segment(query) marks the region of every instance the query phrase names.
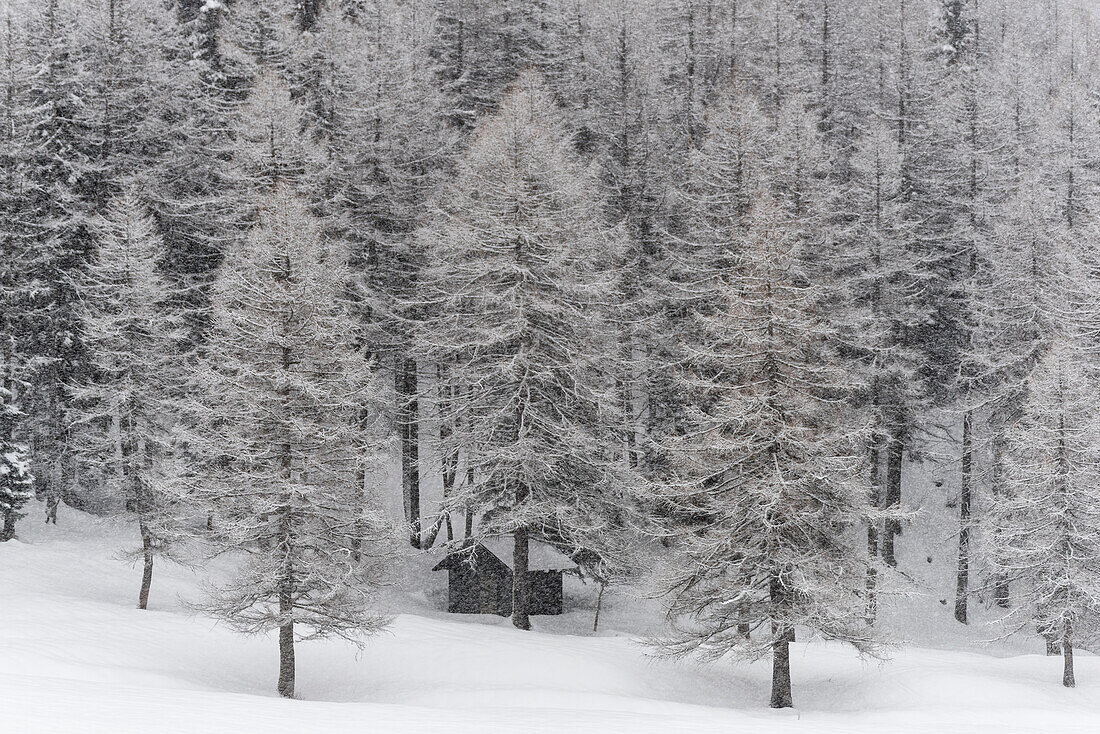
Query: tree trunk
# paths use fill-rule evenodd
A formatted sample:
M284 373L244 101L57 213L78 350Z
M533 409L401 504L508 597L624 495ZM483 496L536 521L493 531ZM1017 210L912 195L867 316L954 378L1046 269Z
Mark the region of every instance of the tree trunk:
M884 502L885 509L895 512L900 511L902 476L902 467L904 455L904 442L899 428L895 427L891 432L887 445L887 465L886 488ZM887 564L893 567L897 566L895 550L895 537L902 532L899 520L891 518L886 520L881 545L882 557Z
M419 415L417 366L414 359L398 356L395 365L395 380L398 407L397 420L400 438L403 494L406 519L410 529L410 542L413 548L421 548L420 489L419 462Z
M606 582L601 582L597 601L597 605L595 613L593 628L593 632L598 631L599 620L602 607L602 601L606 586Z
M957 581L954 614L957 621L966 625L968 618L970 529L971 511L971 490L973 451L972 428L973 412L968 410L964 416L962 442L962 458L960 496L960 527L958 543L958 556Z
M293 698L295 694L295 661L294 638L294 625L292 620L283 624L279 631L280 663L278 683L278 691L281 696L288 698ZM292 606L289 594L284 593L280 595L280 615L288 615L292 613Z
M514 534L513 577L513 609L512 618L513 624L517 629L527 630L531 629L528 611L529 606L527 578L529 554L529 547L528 530L525 526L517 529Z
M1062 642L1062 651L1064 663L1063 680L1063 686L1070 688L1075 687L1074 665L1073 658L1073 649L1070 637L1070 628L1068 622L1064 630Z
M867 537L869 562L866 581L866 619L868 625L873 625L877 617L877 578L878 572L875 564L879 554L879 531L876 519L868 522ZM877 432L873 435L870 450L870 504L872 508L880 508L883 501L880 478L880 470L882 450L882 435Z
M3 529L0 533L0 542L5 542L15 538L15 528L18 517L18 513L14 510L9 510L4 512L3 525Z
M995 497L1003 499L1005 492L1003 474L1004 454L1003 435L999 430L992 447L992 490ZM1010 584L1006 574L1000 573L995 575L993 594L994 602L998 607L1006 609L1010 607Z
M153 546L151 534L144 519L139 518L139 526L142 539L143 573L139 597L139 603L138 608L142 610L147 609L153 571L154 556L153 555Z
M770 707L775 708L788 708L793 706L790 670L789 643L794 639L794 628L778 625L774 620L772 624L773 644L773 666L772 685ZM769 596L773 609L780 610L786 608L788 603L787 592L783 587L779 576L774 576L769 585Z
M789 651L790 633L789 629L780 629L773 644L773 662L772 683L770 708L788 708L793 706Z

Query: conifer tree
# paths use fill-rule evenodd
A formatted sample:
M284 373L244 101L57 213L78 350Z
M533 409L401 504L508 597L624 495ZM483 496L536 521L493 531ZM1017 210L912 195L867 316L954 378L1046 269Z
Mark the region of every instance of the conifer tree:
M132 190L115 199L95 225L97 250L79 287L84 338L92 367L92 377L71 388L75 427L74 448L87 476L99 476L103 487L136 517L140 534L143 569L138 608L147 608L155 556L169 554L177 523L162 487L171 450L172 404L183 378L179 345L184 341L176 317L171 313L173 294L159 270L166 251L150 215Z
M570 138L544 83L533 74L523 75L502 102L498 113L482 122L447 191L439 217L423 234L428 255L420 286L430 312L419 335L424 355L434 362L452 366L445 377L454 387L449 418L463 427L443 440L444 452L461 452L474 477L451 495L449 506L483 515L476 536L513 535L513 624L522 629L530 628L527 578L529 539L547 540L571 554L586 551L610 559L621 550L621 532L636 474L618 457L619 420L611 374L605 369L613 336L607 325L609 282L605 269L617 251L603 222L595 180L571 150Z
M185 496L210 518L210 539L216 548L249 551L237 575L215 588L202 607L245 633L279 630L280 666L278 692L290 698L295 694L294 640L337 635L352 639L381 630L386 620L371 609L372 592L384 581L393 531L379 506L378 490L360 477L377 476L387 435L379 419L380 396L354 322L343 303L348 274L344 251L323 241L318 223L289 184L280 184L264 203L252 231L229 252L215 287L214 324L206 358L198 368L188 445L200 457L195 467L181 471ZM371 412L370 428L363 429L361 410Z
M91 82L81 63L79 35L80 6L65 0L49 0L30 9L23 20L26 52L22 93L16 98L24 126L15 130L27 143L20 221L25 229L32 261L27 264L25 276L38 283L23 313L35 315L26 332L26 352L33 367L20 402L28 416L33 465L39 489L55 507L69 488L75 468L72 459L68 416L69 398L64 386L85 377L87 367L80 331L80 319L75 286L93 244L89 224L92 213L86 194L95 188L94 135L80 113Z
M437 86L433 65L424 61L435 27L420 5L376 0L352 15L332 9L324 13L302 46L309 49L296 74L301 79L306 117L320 149L320 183L310 194L316 211L326 217L326 235L348 242L355 278L356 311L368 329L370 342L393 372L402 468L402 492L412 547L421 546L420 368L411 350L411 331L418 309L406 307L414 296L421 254L414 235L423 220L427 198L442 178L455 147L455 134L446 128L444 98Z
M1064 659L1063 684L1069 688L1075 685L1073 649L1094 639L1100 617L1100 571L1092 560L1100 553L1100 499L1097 467L1100 463L1096 418L1096 402L1084 355L1061 336L1029 376L1029 392L1019 420L1008 428L1004 472L1008 491L994 506L994 558L996 570L1012 580L1018 606L1005 617L1017 629L1033 627L1043 636L1060 642Z
M682 435L670 440L674 474L665 498L695 522L679 522L669 529L673 555L663 586L671 596L670 615L677 623L677 635L665 643L672 654L698 653L714 659L733 653L752 659L771 654L773 661L772 707L792 706L789 647L796 626L870 650L874 641L861 609L868 563L862 547L850 539L868 513L867 491L862 483L861 426L846 417L845 396L853 388L828 349L828 330L815 313L815 295L799 274L797 243L788 214L763 195L754 204L733 266L734 278L713 311L700 317L699 333L691 348L697 363L724 365L722 372L689 371L681 376L685 388L708 395L688 412Z

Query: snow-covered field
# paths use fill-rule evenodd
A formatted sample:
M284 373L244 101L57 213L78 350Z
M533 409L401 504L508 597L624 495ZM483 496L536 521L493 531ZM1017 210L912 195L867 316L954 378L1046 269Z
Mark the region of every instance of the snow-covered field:
M21 540L0 545L0 615L0 731L21 733L196 733L355 732L387 733L580 732L733 732L882 733L887 732L1095 732L1100 730L1100 659L1083 655L1078 662L1079 689L1061 689L1059 660L999 647L981 653L975 637L967 652L915 647L897 649L889 662L862 661L847 648L823 643L797 644L793 656L796 709L779 713L766 708L770 668L764 663L748 666L730 662L707 666L652 659L633 633L656 614L649 602L611 595L600 634L592 636L588 596L573 600L581 609L561 618L535 618L540 631L523 634L497 618L461 618L432 611L438 594L395 594L393 604L419 611L398 615L390 633L370 642L362 652L341 640L300 644L296 702L275 696L276 646L273 639L241 637L187 610L184 600L196 597L203 574L165 565L158 568L150 611L133 609L138 575L117 551L133 542L133 529L116 520L98 520L67 509L57 527L40 524L37 505L21 527ZM443 579L434 576L427 581L436 590ZM958 648L962 639L940 641Z

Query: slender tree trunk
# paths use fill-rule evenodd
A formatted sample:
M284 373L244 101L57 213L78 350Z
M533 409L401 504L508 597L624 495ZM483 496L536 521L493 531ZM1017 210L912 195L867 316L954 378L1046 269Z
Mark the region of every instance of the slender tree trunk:
M887 467L886 488L884 501L885 509L895 512L900 511L902 476L902 467L904 455L904 443L900 430L896 426L892 431L887 443ZM885 521L881 548L883 560L892 567L897 567L895 549L895 537L902 532L899 520L891 518Z
M398 428L400 436L403 495L406 519L410 528L410 544L415 548L421 548L420 490L419 461L419 413L417 367L415 360L399 356L395 363L395 381L398 405Z
M878 572L874 564L879 554L879 532L877 520L868 521L867 533L868 552L870 563L867 570L866 589L866 617L868 625L873 625L877 617L877 580ZM881 491L880 470L882 450L882 435L876 431L872 438L870 449L870 504L872 508L880 508L883 500Z
M1004 451L1003 436L999 435L993 440L992 453L992 487L994 496L1002 499L1005 493L1003 474L1003 455ZM993 599L998 607L1006 609L1010 607L1010 585L1006 574L997 574L994 579Z
M283 619L291 618L279 628L279 668L278 691L281 696L288 698L293 698L295 694L295 661L294 638L294 624L292 620L293 606L289 590L285 589L280 593L280 614Z
M529 543L528 530L525 526L517 529L514 534L513 575L513 607L512 622L517 629L527 630L531 629L529 614L529 600L527 579L529 563Z
M1070 688L1075 687L1075 682L1073 652L1073 648L1070 636L1070 626L1067 622L1063 633L1062 646L1062 651L1064 663L1063 680L1063 686Z
M954 613L956 620L966 625L968 618L970 529L971 511L971 494L973 448L972 427L973 413L969 410L965 413L963 422L960 503L960 527L958 543L958 560L956 593Z
M606 582L601 582L597 601L597 605L594 619L593 632L598 631L599 620L602 607L602 601L606 587Z
M139 524L142 540L143 572L139 596L138 608L142 610L147 609L153 571L154 558L152 536L144 519L139 517Z
M774 637L773 646L773 660L772 683L770 707L775 708L788 708L793 706L789 648L790 643L794 637L792 628L784 626L779 626L773 622L772 629ZM772 578L769 589L769 595L773 607L782 608L786 602L786 594L781 585L779 578Z
M471 505L467 504L464 511L464 541L469 540L473 534L474 519L475 513ZM469 452L467 453L466 487L472 488L474 483L475 473L472 465L472 458Z

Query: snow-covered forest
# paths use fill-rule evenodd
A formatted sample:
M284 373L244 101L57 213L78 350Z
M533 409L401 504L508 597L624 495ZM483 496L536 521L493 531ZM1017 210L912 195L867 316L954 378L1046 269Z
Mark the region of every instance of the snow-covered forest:
M672 679L767 669L748 696L716 694L699 705L798 705L801 664L819 681L853 649L872 666L931 647L1001 658L1034 654L1045 672L1026 685L1100 686L1090 650L1100 632L1100 26L1093 0L0 0L0 541L0 577L22 615L64 621L62 605L87 603L85 574L147 616L108 623L153 633L160 612L201 613L278 651L269 668L247 673L284 697L335 700L298 660L315 643L420 660L419 645L452 645L432 624L473 625L504 664L522 666L521 646L565 640L582 660L618 635ZM0 680L0 722L14 691ZM36 631L7 636L34 650ZM614 730L582 715L582 730ZM1039 709L1080 705L1051 697ZM454 650L477 647L458 631Z

